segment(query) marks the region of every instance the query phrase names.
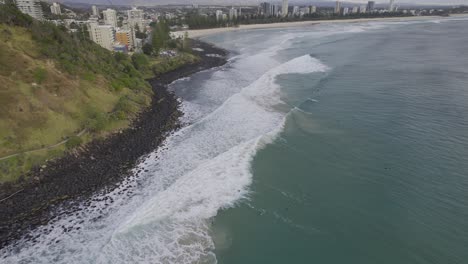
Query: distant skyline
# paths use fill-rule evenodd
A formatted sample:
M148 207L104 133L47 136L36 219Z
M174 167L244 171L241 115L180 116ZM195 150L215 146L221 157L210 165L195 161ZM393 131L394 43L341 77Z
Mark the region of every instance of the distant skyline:
M63 0L57 2L67 2L96 4L107 5L111 3L119 5L155 5L178 4L201 4L234 5L241 4L245 5L250 4L258 4L262 2L276 2L280 4L281 0L109 0ZM395 4L415 4L422 5L426 4L447 5L457 5L464 4L468 5L468 0L450 0L446 1L440 0L396 0ZM289 0L290 5L297 3L298 4L328 2L334 2L334 0ZM366 0L348 0L340 2L359 3L363 4L369 2ZM378 4L385 4L389 3L389 0L374 0Z

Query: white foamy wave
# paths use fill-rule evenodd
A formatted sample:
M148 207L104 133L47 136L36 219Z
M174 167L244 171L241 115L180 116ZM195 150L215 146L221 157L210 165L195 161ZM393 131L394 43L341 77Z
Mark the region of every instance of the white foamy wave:
M281 103L280 92L280 86L276 82L276 76L283 74L289 74L293 73L302 74L318 72L324 72L328 70L328 67L309 55L303 55L305 56L298 57L271 70L265 74L255 83L245 88L242 92L245 95L256 101L263 106L270 106Z

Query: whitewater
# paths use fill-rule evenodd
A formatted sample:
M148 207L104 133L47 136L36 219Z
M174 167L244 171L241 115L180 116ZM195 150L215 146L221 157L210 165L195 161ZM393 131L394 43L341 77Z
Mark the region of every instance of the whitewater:
M90 205L85 205L76 213L54 221L34 231L35 241L21 241L0 251L1 263L216 263L213 240L210 228L211 222L220 210L230 208L249 197L249 187L253 180L250 165L257 152L272 141L282 131L286 116L296 108L282 100L281 86L278 82L282 75L325 73L332 70L312 55L299 52L293 57L282 57L283 50L291 49L305 37L316 36L316 41L309 45L326 45L323 38L342 34L359 33L384 28L387 23L364 23L352 25L326 25L313 31L301 29L283 30L256 30L242 40L219 44L233 51L228 64L220 68L209 70L173 83L170 88L177 91L185 87L198 90L191 100L182 101L183 121L186 126L172 135L165 141L165 146L144 158L134 170L135 176L129 177L113 192L95 196Z

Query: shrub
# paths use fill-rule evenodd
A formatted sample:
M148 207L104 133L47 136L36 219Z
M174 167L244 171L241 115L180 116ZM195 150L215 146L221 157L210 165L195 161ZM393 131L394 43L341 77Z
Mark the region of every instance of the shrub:
M81 145L82 143L82 139L78 136L75 135L75 136L70 137L68 141L67 141L65 145L67 149L72 149L77 147Z
M47 78L47 71L43 68L36 68L36 69L33 74L35 82L36 82L40 84Z

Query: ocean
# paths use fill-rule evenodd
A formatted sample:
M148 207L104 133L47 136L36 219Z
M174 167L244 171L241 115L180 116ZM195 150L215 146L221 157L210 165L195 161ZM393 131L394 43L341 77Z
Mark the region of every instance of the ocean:
M108 195L114 202L98 199L78 213L58 220L38 230L36 242L24 242L0 251L1 263L324 263L435 263L468 263L468 49L468 17L407 21L323 24L300 28L250 30L218 34L201 39L230 50L228 65L202 72L175 82L170 87L181 99L184 127L168 138L165 146L144 159L134 171L141 170L137 177L130 178L118 189Z

